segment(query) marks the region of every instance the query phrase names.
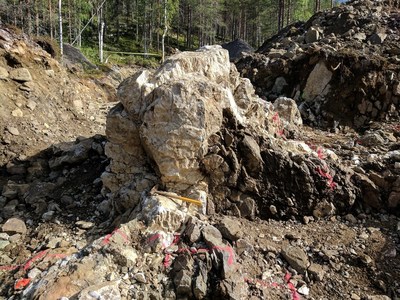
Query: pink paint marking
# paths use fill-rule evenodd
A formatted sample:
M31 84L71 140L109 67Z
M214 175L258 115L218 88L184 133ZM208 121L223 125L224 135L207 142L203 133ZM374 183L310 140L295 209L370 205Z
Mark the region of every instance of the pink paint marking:
M113 236L117 233L121 235L125 242L125 243L129 243L129 239L127 235L122 231L118 228L116 228L109 234L107 234L103 240L103 245L105 245L109 244L112 237Z
M164 267L166 268L170 267L172 259L172 258L171 254L166 254L163 262Z
M318 154L319 159L324 160L326 158L322 148L318 147L317 152L317 156Z
M18 280L17 280L14 286L14 289L19 290L24 288L30 283L31 279L27 278L23 278Z
M280 124L280 119L278 111L277 113L276 111L272 118L272 120L276 123Z
M26 263L23 267L24 271L26 271L31 267L32 263L43 258L48 254L46 253L50 250L44 250L42 251L41 251L36 255L32 258L26 262Z
M327 184L330 188L332 190L336 188L337 186L337 185L334 181L333 177L329 174L329 171L326 172L324 171L319 167L317 167L316 171L323 177L327 179Z
M0 270L8 271L12 271L21 267L20 265L11 266L11 265L9 266L0 266Z
M229 246L222 247L218 246L215 246L211 249L214 249L222 251L228 252L229 257L228 258L228 264L229 266L233 264L234 262L234 253L233 249Z
M50 259L53 258L62 259L68 256L69 255L63 254L49 254L45 257Z

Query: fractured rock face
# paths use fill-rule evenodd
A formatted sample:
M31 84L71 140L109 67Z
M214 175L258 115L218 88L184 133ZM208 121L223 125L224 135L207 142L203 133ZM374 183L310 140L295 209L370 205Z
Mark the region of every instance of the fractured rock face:
M203 206L202 212L220 212L253 219L256 215L278 217L311 214L320 201L334 202L338 211L350 208L355 199L354 188L339 165L330 166L323 159L309 159L319 155L303 143L285 139L285 134L295 132L303 122L295 102L289 98L279 98L274 105L257 97L249 80L240 78L235 66L230 64L227 50L215 46L201 49L196 52L183 52L171 57L155 72L143 71L124 81L118 91L120 103L109 112L107 123L107 134L109 141L104 149L111 163L102 177L104 186L103 192L110 197L116 214L126 213L132 217L139 217L149 224L157 223L163 231L178 227L186 215L197 211L191 204L189 210L181 203L170 205L171 199L147 194L154 186L202 202ZM273 215L270 209L271 205L276 208Z
M229 63L228 52L217 46L195 52L182 53L172 57L154 74L144 71L127 80L121 84L118 94L121 102L109 114L107 124L107 132L110 142L106 147L106 153L112 160L107 172L103 176L104 185L113 198L120 198L116 206L123 210L136 205L141 193L160 183L169 190L197 198L200 191L207 192L207 187L201 167L202 161L208 151L210 138L222 128L225 112L229 112L237 124L265 132L268 124L267 115L269 109L267 103L256 96L248 79L241 79L234 66ZM260 160L259 150L254 155ZM259 146L255 143L254 150Z

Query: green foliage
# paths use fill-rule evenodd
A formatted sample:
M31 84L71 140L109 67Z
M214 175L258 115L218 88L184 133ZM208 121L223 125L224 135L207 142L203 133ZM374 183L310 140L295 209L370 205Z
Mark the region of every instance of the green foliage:
M104 46L105 53L104 58L108 57L107 51L144 53L142 52L161 53L161 39L167 25L166 48L177 48L183 50L194 49L205 44L224 43L241 37L256 48L262 44L265 39L277 33L279 5L283 0L167 0L71 0L62 2L62 12L64 41L71 42L77 40L81 31L82 49L86 56L91 60L98 63L98 48L100 20L105 21ZM1 19L23 29L24 33L49 35L58 40L58 15L57 6L58 0L29 1L0 0L0 15ZM316 0L284 0L284 12L280 19L284 26L300 20L306 20L314 13ZM123 55L119 57L113 54L109 59L124 63L154 64L154 58L149 62L142 57L132 58ZM322 10L331 6L331 0L320 0ZM165 6L167 11L165 21ZM334 0L337 6L338 0Z

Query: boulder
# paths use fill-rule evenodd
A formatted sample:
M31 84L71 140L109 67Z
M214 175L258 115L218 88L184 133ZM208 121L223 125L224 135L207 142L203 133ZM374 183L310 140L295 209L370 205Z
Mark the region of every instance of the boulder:
M23 235L25 235L27 232L27 228L25 224L25 222L20 219L16 218L9 218L2 227L2 231L7 233L10 234L19 233Z
M285 259L290 265L293 268L298 272L302 274L304 274L310 265L307 255L302 249L296 246L292 246L288 244L286 244L282 249L282 254Z
M324 62L320 62L315 65L313 70L310 74L307 80L306 86L305 86L303 94L303 98L307 101L311 101L315 99L315 97L320 96L326 95L329 91L329 83L331 80L333 74L326 66Z
M27 82L32 81L32 77L28 69L24 68L18 68L16 69L12 69L9 74L9 77L14 80L20 82Z

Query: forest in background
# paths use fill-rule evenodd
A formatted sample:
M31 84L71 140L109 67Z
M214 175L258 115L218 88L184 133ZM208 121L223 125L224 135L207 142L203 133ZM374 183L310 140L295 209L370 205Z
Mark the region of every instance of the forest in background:
M87 55L91 50L93 55L98 57L99 43L106 53L163 53L164 46L184 50L195 49L206 44L219 44L240 38L246 41L256 49L268 38L285 26L297 21L306 20L317 11L330 8L338 3L331 0L206 0L65 0L0 0L0 16L2 22L21 28L27 35L48 36L52 39L60 40L60 24L62 24L62 35L63 41L86 50ZM103 54L101 50L99 61L103 62Z

